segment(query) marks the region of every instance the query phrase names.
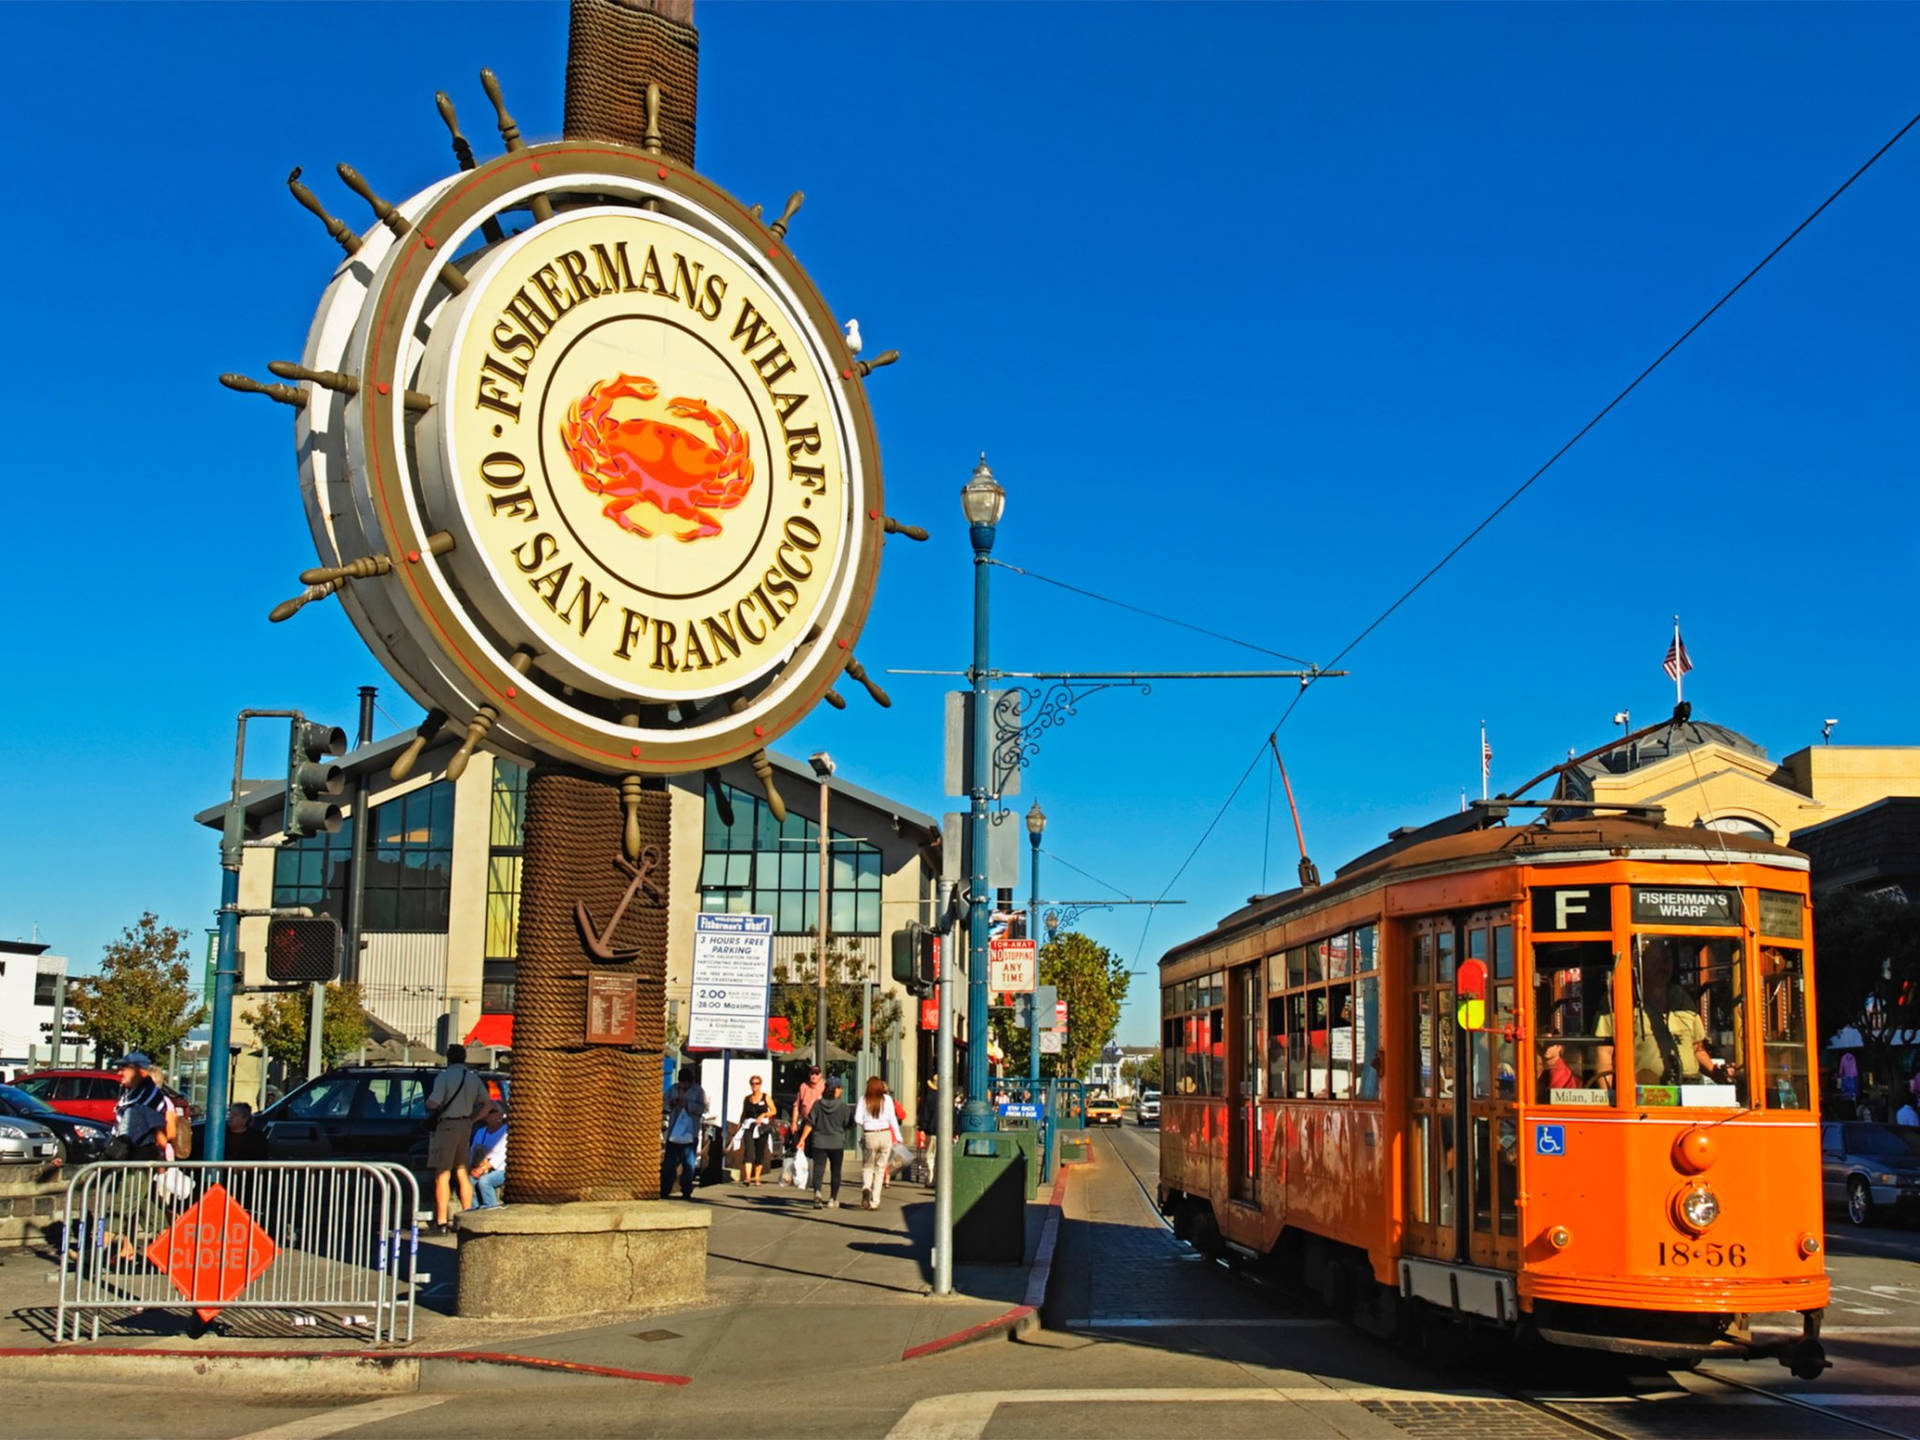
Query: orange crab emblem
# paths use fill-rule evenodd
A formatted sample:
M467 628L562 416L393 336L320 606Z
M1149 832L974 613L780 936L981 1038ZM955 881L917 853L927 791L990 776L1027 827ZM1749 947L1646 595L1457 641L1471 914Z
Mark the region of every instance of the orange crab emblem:
M597 383L571 405L559 432L571 463L588 490L608 498L601 512L624 530L644 537L653 535L627 513L642 501L691 526L669 526L672 536L683 543L719 534L723 526L715 512L737 507L749 492L755 474L748 437L725 412L709 406L705 400L674 396L665 402L666 414L704 426L707 436L645 413L616 419L614 405L624 399L650 405L659 398L659 386L648 378L623 374Z

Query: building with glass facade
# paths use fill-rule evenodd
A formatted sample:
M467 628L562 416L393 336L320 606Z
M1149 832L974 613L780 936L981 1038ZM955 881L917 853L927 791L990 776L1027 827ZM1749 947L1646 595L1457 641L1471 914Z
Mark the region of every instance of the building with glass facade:
M527 771L512 763L478 754L457 781L444 777L452 741L429 750L406 783L391 783L387 769L412 736L402 734L361 747L342 761L352 783L364 775L369 788L362 947L346 973L359 982L386 1054L441 1052L451 1040L510 1050ZM820 912L820 782L807 763L773 754L774 778L789 813L776 821L748 764L671 780L668 1014L671 1035L685 1029L695 914L705 911L767 914L775 918L775 975L811 986ZM930 816L835 777L828 783L827 885L828 950L841 980L870 979L878 1014L898 1013L898 1030L875 1047L874 1068L908 1096L920 1077L922 1008L890 980L887 935L914 919L930 919L939 868L940 827ZM240 881L243 910L302 906L346 921L356 816L350 812L338 832L289 843L278 839L283 788L277 783L248 793L249 845ZM242 985L263 985L266 919L256 914L241 922ZM234 1093L254 1094L261 1079L241 1017L251 1007L243 998L236 1006L236 1042L244 1049ZM217 831L225 808L216 804L195 817Z

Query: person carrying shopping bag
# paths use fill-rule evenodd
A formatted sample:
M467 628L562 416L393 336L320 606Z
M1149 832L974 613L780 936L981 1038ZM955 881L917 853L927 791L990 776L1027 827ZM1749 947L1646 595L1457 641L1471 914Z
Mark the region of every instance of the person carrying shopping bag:
M748 1094L743 1101L737 1138L741 1154L742 1173L741 1184L751 1186L761 1185L767 1160L774 1114L774 1102L766 1095L762 1078L757 1074L750 1077Z
M861 1136L863 1209L872 1210L878 1209L890 1165L893 1148L901 1139L896 1108L884 1082L877 1076L869 1080L856 1117Z
M842 1097L840 1080L836 1077L827 1080L824 1097L812 1106L798 1143L803 1148L810 1140L815 1194L814 1208L838 1208L838 1196L844 1153L853 1118L850 1108Z

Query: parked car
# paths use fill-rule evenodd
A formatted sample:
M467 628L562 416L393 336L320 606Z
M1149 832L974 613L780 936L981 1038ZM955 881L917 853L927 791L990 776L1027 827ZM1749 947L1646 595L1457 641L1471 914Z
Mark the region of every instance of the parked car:
M1122 1121L1122 1106L1109 1095L1095 1094L1088 1097L1085 1104L1085 1120L1088 1125L1119 1125Z
M1824 1197L1830 1203L1843 1205L1849 1222L1860 1227L1872 1223L1881 1211L1912 1212L1920 1209L1920 1130L1870 1122L1843 1122L1822 1125L1822 1168Z
M18 1081L17 1088L61 1113L112 1124L120 1091L118 1071L109 1069L74 1068L41 1070ZM191 1122L191 1111L186 1098L170 1087L163 1087L168 1097Z
M393 1065L343 1066L304 1083L256 1115L252 1124L266 1134L268 1158L275 1160L350 1160L393 1161L425 1173L429 1128L425 1100L440 1067ZM482 1071L491 1099L507 1100L510 1080L502 1071ZM195 1126L195 1155L204 1156L204 1123Z
M60 1140L50 1129L30 1119L7 1116L0 1118L0 1165L15 1164L44 1165L58 1163L60 1155Z
M60 1142L62 1155L67 1163L78 1165L101 1159L113 1132L111 1125L59 1112L32 1095L13 1085L0 1084L0 1124L10 1118L30 1121L52 1132Z
M1136 1123L1140 1126L1152 1125L1157 1127L1160 1114L1161 1091L1155 1090L1144 1090L1137 1099L1135 1106Z

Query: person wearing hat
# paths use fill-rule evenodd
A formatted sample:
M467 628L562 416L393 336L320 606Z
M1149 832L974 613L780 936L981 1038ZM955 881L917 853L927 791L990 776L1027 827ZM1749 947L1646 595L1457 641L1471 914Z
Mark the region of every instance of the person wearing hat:
M166 1150L176 1142L178 1116L164 1090L149 1073L154 1062L142 1052L130 1051L115 1062L121 1089L115 1104L114 1136L125 1144L113 1146L119 1158L131 1160L152 1160L164 1158Z
M852 1109L842 1097L842 1086L838 1076L827 1080L824 1096L812 1106L800 1136L800 1144L804 1146L811 1140L815 1185L815 1208L838 1208L838 1198L844 1155L853 1121Z

